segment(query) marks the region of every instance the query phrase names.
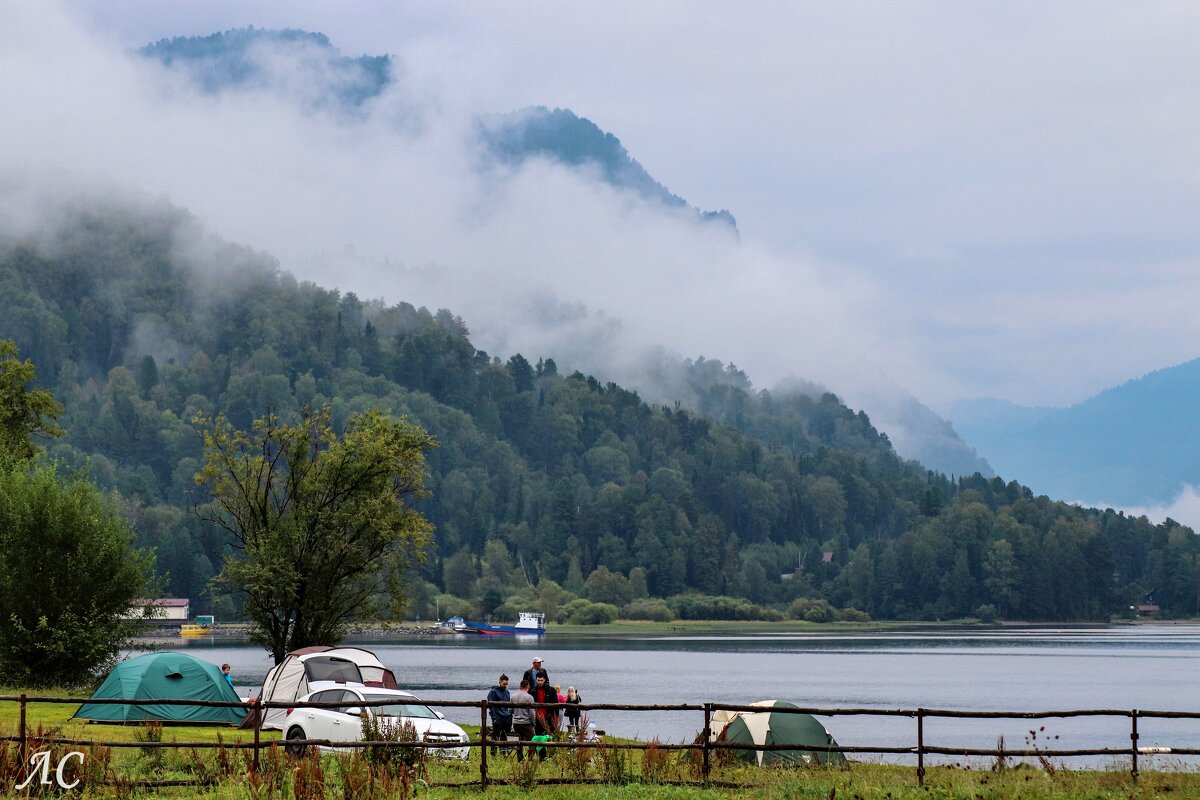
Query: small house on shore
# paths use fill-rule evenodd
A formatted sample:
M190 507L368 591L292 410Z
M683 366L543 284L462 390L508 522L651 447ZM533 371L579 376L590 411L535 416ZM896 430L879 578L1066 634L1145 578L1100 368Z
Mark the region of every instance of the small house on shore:
M129 611L122 616L127 619L154 621L187 621L190 617L190 601L186 598L160 598L158 599L141 599L135 600Z

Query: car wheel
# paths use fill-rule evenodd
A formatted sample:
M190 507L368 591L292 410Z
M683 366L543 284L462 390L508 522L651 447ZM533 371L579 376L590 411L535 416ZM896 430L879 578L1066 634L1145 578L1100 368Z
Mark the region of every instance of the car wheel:
M302 741L308 738L303 729L299 727L293 727L287 732L285 751L290 755L301 759L305 754L308 745L303 744L293 743L293 741Z

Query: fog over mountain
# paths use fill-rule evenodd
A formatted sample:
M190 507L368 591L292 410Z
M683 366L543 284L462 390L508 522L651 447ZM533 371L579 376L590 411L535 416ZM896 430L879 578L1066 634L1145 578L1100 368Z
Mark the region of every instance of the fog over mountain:
M812 8L623 8L621 14L595 16L581 9L471 5L435 9L379 4L76 2L8 5L0 32L0 96L20 111L0 130L2 199L13 220L36 224L37 208L54 205L27 192L163 195L225 237L273 253L296 274L361 294L454 309L489 352L557 352L581 368L618 379L639 370L647 347L734 363L763 388L794 376L834 390L902 444L907 394L937 405L962 396L996 395L1023 402L1062 403L1146 370L1147 359L1183 361L1200 328L1188 298L1197 293L1196 176L1178 167L1195 154L1197 91L1183 76L1194 74L1196 14L1176 10L1006 7L986 14L949 5L912 15L898 8L863 16ZM477 121L536 106L567 109L617 137L654 180L697 208L731 208L742 236L597 178L597 171L538 155L480 170L488 150ZM280 80L247 80L237 91L215 93L135 51L164 38L204 35L251 26L321 32L345 61L299 58L271 46L256 53ZM361 57L388 57L389 83L346 108L314 102L313 87L341 81Z
M390 55L344 57L324 34L293 29L269 30L250 27L200 36L166 38L138 49L139 54L185 76L194 85L207 94L253 89L291 97L313 110L332 110L351 119L370 113L368 106L395 82ZM480 169L487 169L498 163L515 168L538 156L571 167L583 168L614 188L631 190L645 200L655 201L670 209L689 208L688 203L652 178L613 135L567 109L532 107L505 114L491 115L476 122L483 153ZM729 211L697 212L700 219L737 227Z
M24 92L31 112L4 134L10 150L24 153L23 164L5 164L10 212L36 228L36 208L55 206L47 194L107 196L114 190L165 194L227 236L278 255L285 267L305 277L364 295L452 309L467 320L477 341L491 352L546 352L584 370L640 387L651 397L667 396L647 381L644 359L657 348L738 363L763 388L791 374L818 381L854 404L856 389L872 385L885 344L855 319L872 301L870 286L753 244L740 243L731 225L712 225L680 203L597 179L596 171L543 156L491 159L474 110L406 79L402 63L389 62L390 81L370 81L385 72L378 59L343 59L322 36L294 33L259 38L246 57L209 63L221 80L196 80L202 61L163 65L161 41L137 55L94 39L65 14L25 11L30 37L6 49L5 92ZM330 102L330 88L350 87L356 102ZM65 60L49 48L50 40L70 42ZM875 420L907 441L898 420ZM55 126L63 113L80 124Z

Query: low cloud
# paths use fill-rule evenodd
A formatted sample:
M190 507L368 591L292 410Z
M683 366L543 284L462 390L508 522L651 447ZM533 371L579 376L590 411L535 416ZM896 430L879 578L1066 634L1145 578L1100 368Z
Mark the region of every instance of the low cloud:
M1160 523L1169 518L1188 526L1194 530L1200 531L1200 487L1189 485L1184 485L1177 496L1169 504L1148 506L1128 507L1120 509L1128 515L1136 517L1144 516L1154 523Z
M398 81L354 119L315 107L301 80L295 97L286 82L216 95L195 91L181 76L88 34L68 13L24 6L2 42L0 92L22 98L23 112L0 132L4 184L38 200L22 208L55 207L54 197L81 193L111 197L119 186L131 195L160 196L192 212L214 233L277 255L282 267L306 279L369 297L449 308L466 318L477 344L498 354L554 355L567 365L618 379L635 376L647 346L735 362L764 387L793 373L844 391L885 364L912 361L864 324L877 297L870 282L815 261L787 257L759 243L741 243L728 230L609 187L585 171L534 159L518 169L485 165L474 134L478 109L443 86L437 94L410 82L403 58L397 59ZM294 54L260 53L277 74ZM310 60L297 64L297 75L313 68ZM36 226L37 214L29 213L25 226Z

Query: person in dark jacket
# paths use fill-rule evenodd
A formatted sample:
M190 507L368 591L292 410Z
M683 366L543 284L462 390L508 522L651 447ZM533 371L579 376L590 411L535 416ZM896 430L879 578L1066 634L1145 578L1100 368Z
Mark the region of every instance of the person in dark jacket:
M528 681L531 690L536 687L538 675L545 677L547 685L549 682L549 677L547 672L542 666L542 660L538 657L533 657L531 668L525 671L521 680Z
M557 722L559 710L557 694L552 686L550 686L544 677L538 675L537 682L531 692L535 704L545 703L550 705L546 707L536 709L535 725L537 734L551 736L557 731ZM546 756L546 751L543 747L539 752L539 757L543 760Z
M489 706L489 714L491 721L491 738L495 740L506 741L511 730L513 717L511 708ZM510 702L510 693L508 689L509 677L503 673L496 684L489 692L487 698L488 702ZM497 755L497 748L494 743L491 748L492 755Z

